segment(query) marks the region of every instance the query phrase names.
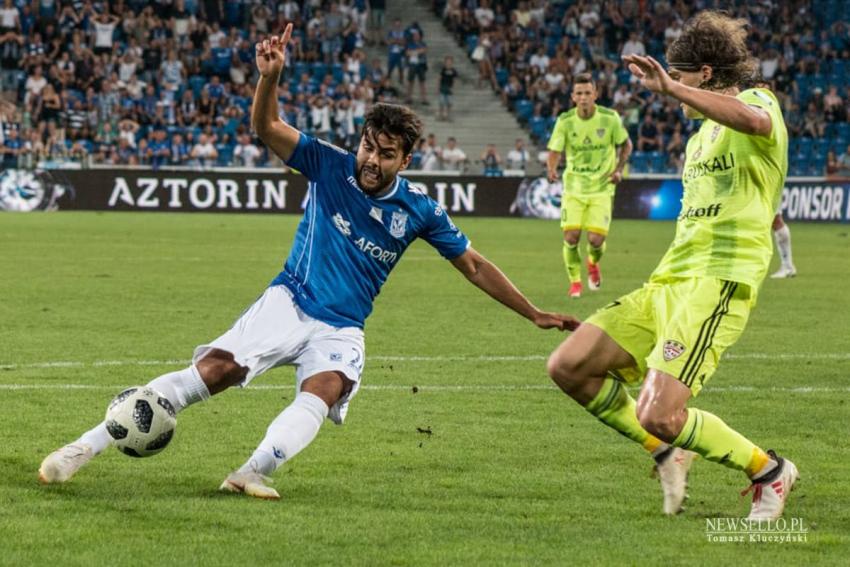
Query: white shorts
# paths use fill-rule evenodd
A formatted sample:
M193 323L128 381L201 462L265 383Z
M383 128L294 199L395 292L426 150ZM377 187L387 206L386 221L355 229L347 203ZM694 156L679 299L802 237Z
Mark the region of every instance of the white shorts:
M255 377L272 368L284 365L294 365L296 369L297 388L299 392L304 380L320 372L334 371L342 373L353 382L352 389L330 409L328 417L340 425L344 420L350 399L354 397L360 386L360 379L365 361L365 343L362 329L354 327L337 328L315 319L304 313L294 301L291 293L284 285L277 285L268 288L259 299L242 314L231 329L210 343L196 347L192 363L196 363L212 349L218 349L233 353L236 363L249 369L246 377L239 386L247 386Z

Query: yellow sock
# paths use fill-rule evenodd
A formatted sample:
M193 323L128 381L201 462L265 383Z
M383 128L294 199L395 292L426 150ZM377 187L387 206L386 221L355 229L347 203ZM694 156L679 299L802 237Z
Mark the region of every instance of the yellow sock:
M573 283L581 281L581 260L578 249L578 245L570 245L565 241L563 245L563 256L568 276L571 283Z
M770 458L763 450L726 424L719 418L709 412L689 407L687 421L681 432L672 444L678 447L696 452L709 460L746 473L752 477L768 463Z
M640 444L649 452L653 452L661 446L663 442L650 434L641 427L636 415L636 405L634 400L626 391L621 383L611 378L606 378L601 389L596 396L585 408L590 413L596 417L602 422L628 438Z
M606 242L603 242L600 247L595 247L588 243L587 248L588 257L591 263L594 264L598 263L602 256L605 250L606 246Z

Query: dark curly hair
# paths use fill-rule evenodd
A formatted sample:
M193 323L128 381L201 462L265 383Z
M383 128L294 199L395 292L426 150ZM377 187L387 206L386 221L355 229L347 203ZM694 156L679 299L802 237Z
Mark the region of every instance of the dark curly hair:
M752 82L757 70L757 62L751 55L747 46L747 21L743 19L736 19L721 11L703 11L694 16L685 23L681 35L671 43L666 52L666 57L669 67L687 71L697 71L704 65L712 67L712 77L701 86L708 89L723 89L735 86L742 86Z
M393 139L400 139L405 157L410 154L415 144L421 136L423 125L418 116L411 110L404 106L386 103L379 103L374 105L365 116L365 120L362 130L362 135L370 134L376 136L382 133Z

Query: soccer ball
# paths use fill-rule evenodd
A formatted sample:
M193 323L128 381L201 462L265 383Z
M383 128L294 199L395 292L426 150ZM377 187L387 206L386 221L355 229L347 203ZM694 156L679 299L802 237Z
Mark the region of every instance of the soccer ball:
M146 457L154 455L163 450L172 439L176 425L176 412L171 402L160 393L149 387L130 387L117 395L109 404L105 420L107 431L113 439L116 447L125 454L135 457Z

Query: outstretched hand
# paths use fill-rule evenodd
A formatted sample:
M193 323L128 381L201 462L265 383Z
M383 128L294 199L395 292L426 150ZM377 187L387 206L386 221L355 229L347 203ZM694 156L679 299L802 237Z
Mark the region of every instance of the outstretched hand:
M669 94L672 90L675 82L669 75L660 63L651 56L627 55L622 58L628 65L629 71L639 79L641 84L646 88L654 92L662 94Z
M559 330L575 331L581 323L578 319L570 315L546 312L540 312L532 319L535 325L542 329L550 329L555 328Z
M256 64L259 71L263 77L276 76L280 74L285 63L286 51L286 47L290 39L293 27L292 23L289 23L280 36L273 36L256 44Z

